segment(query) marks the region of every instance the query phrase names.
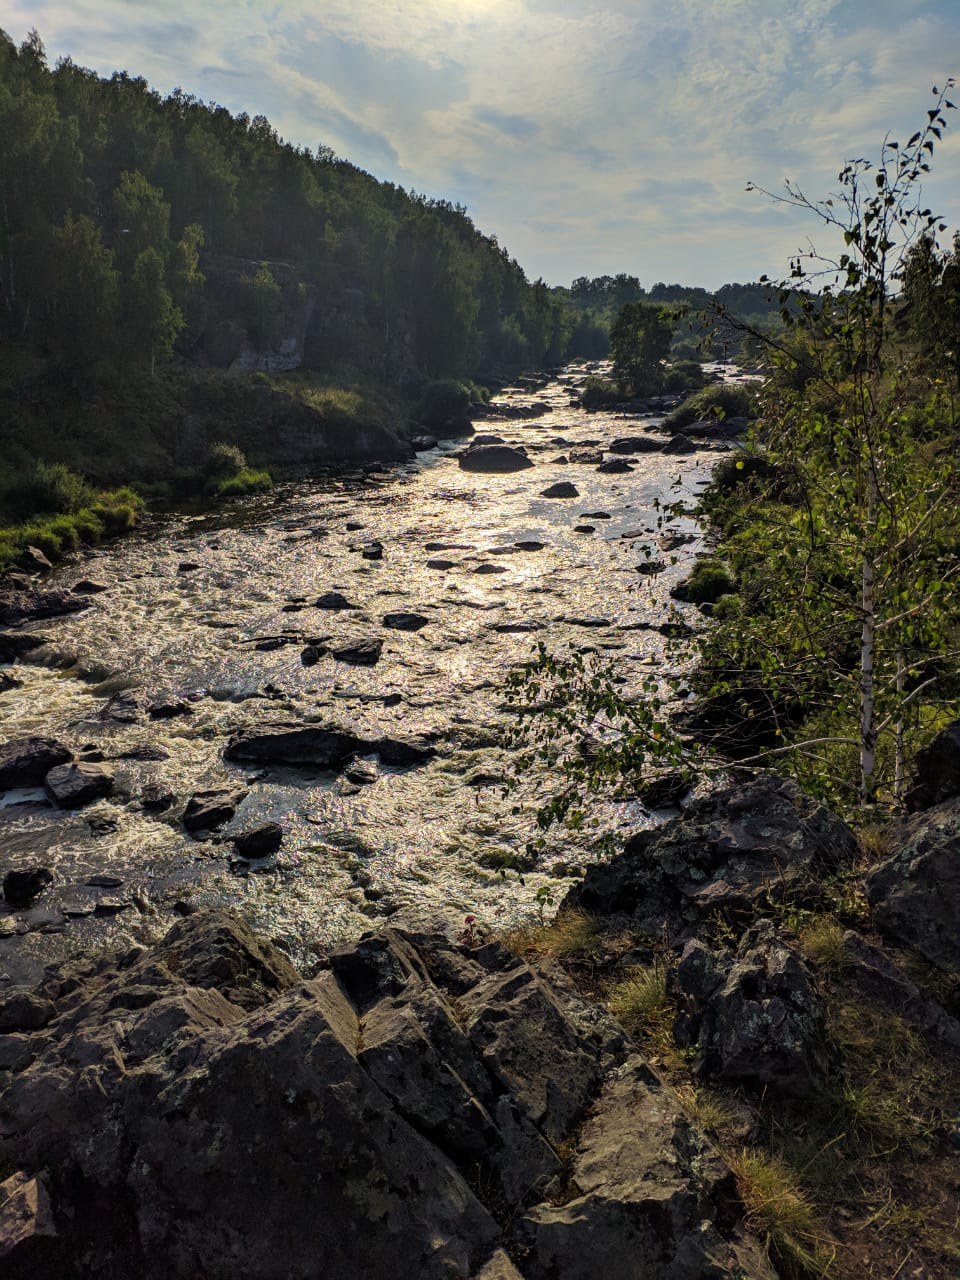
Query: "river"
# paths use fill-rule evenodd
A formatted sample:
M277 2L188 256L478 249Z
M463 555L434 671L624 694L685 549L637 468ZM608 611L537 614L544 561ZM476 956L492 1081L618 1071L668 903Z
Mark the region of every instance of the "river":
M718 453L633 455L626 474L602 474L590 456L618 437L641 434L652 420L581 411L574 398L581 372L567 370L536 390L506 389L502 405L547 404L541 417L478 423L477 430L526 449L535 467L508 475L462 471L455 457L466 442L448 442L395 469L287 485L207 514L153 517L136 534L63 563L49 578L53 587L92 578L104 587L85 611L36 625L51 642L34 660L4 669L21 683L0 696L0 733L4 740L42 733L102 761L115 777L115 794L71 813L50 808L39 792L0 795L0 855L4 869L49 866L56 880L31 909L0 907L0 981L34 981L43 965L79 947L125 945L161 934L178 913L212 904L236 906L303 965L407 904L442 905L504 927L536 916L541 886L555 902L593 852L592 837L555 834L525 874L499 868L522 858L532 827L531 805L547 796L552 781L531 771L517 796L503 797L499 783L510 767L501 743L505 677L540 641L594 649L618 664L626 692L670 664L659 627L678 607L685 617L700 617L668 596L700 547L695 523L681 516L670 527L691 540L663 555L657 499L693 498ZM366 736L433 734L436 758L414 768L387 767L372 758L350 778L331 772L228 765L221 754L230 735L267 721L334 723ZM208 840L193 839L179 821L185 800L198 790L241 785L247 792L232 821ZM239 866L229 836L268 820L281 822L284 842L275 857ZM384 641L376 665L349 665L325 653L311 666L300 661L304 644L365 638ZM632 829L654 820L635 804L596 806L603 825ZM384 627L384 615L413 610L428 619L416 632ZM190 713L153 720L146 703L183 699ZM334 611L313 607L319 595L336 590L357 608ZM578 497L545 499L540 492L560 480L574 483ZM661 574L640 573L646 551L665 562ZM365 559L361 547L376 539L383 559Z

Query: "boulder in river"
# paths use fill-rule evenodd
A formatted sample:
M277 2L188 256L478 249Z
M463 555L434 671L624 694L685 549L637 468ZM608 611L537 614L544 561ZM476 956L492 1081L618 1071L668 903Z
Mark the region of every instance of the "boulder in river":
M377 637L369 637L339 643L331 646L329 651L336 660L353 665L374 665L379 661L383 646L383 641Z
M662 452L663 442L648 435L636 436L622 437L614 440L606 445L607 451L616 454L627 454Z
M605 462L596 468L599 474L625 474L633 471L634 467L624 459L620 458L616 458Z
M382 543L377 540L373 540L362 545L360 549L362 558L369 561L378 561L382 559L384 549Z
M332 726L302 725L278 722L265 724L237 733L230 741L224 751L224 759L234 762L271 763L338 771L354 757L377 753L384 763L403 767L422 763L436 755L436 748L428 737L417 735L387 735L376 738L364 738L351 731Z
M523 450L500 444L491 444L473 447L460 454L458 459L459 467L467 472L497 474L514 472L530 468L534 465Z
M11 590L0 590L0 628L19 628L30 622L78 612L89 607L90 601L88 597L76 595L66 590L40 590L15 588Z
M113 775L98 764L84 761L57 765L47 773L44 780L44 788L48 796L58 808L67 809L79 808L97 799L110 795L114 789L115 781Z
M495 944L468 946L452 940L446 923L405 921L332 954L330 967L304 982L281 953L224 911L188 915L153 947L49 970L36 996L45 1003L44 1025L17 1033L18 1053L0 1102L0 1167L29 1180L43 1171L52 1249L32 1273L28 1248L15 1239L3 1260L10 1276L135 1276L142 1280L314 1279L317 1275L393 1279L582 1280L601 1275L696 1280L709 1275L774 1280L760 1244L746 1233L732 1172L611 1019ZM77 1075L76 1046L82 1046L84 1069Z
M32 545L25 545L22 550L17 562L19 568L30 574L45 573L53 570L53 564L42 550Z
M9 871L3 878L3 892L6 903L12 908L19 909L29 907L54 880L52 871L45 866Z
M570 482L563 481L555 483L540 493L540 497L560 499L579 497L579 491L575 485Z
M415 612L399 611L384 615L382 621L386 628L405 631L417 631L428 624L430 620L425 616Z
M221 787L196 792L187 803L182 819L184 827L189 831L195 833L214 830L230 821L234 817L238 806L248 793L247 789L234 787Z
M0 791L23 787L31 787L40 785L50 770L71 760L73 752L63 744L54 739L42 737L26 737L11 740L0 746Z
M318 609L334 611L353 610L359 607L352 603L339 591L329 591L320 595L313 605Z
M273 821L268 821L257 826L238 833L233 838L234 845L239 856L246 859L259 859L275 853L281 846L284 833L281 825Z

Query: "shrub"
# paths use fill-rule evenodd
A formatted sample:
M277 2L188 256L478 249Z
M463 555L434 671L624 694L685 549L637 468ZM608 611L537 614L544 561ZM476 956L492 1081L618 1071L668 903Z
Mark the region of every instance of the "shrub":
M754 417L756 413L756 396L753 390L747 387L719 384L706 387L693 395L675 410L665 419L664 427L672 431L680 430L691 423L705 418Z
M472 398L470 387L456 379L444 379L431 382L426 387L417 412L418 419L426 426L439 427L450 422L466 418Z
M69 514L77 512L93 500L94 492L84 479L72 472L63 464L38 462L27 475L7 487L3 496L4 505L16 520L26 520L39 515Z
M233 497L271 489L273 482L268 471L245 468L234 475L226 477L218 482L214 491L215 496L219 498Z
M222 478L234 475L244 470L248 466L246 456L238 446L221 441L217 441L209 445L204 469L207 476L214 478Z
M706 383L706 376L700 363L692 359L675 360L666 370L663 379L663 389L667 392L673 392L694 391L702 389Z
M582 407L587 410L594 410L622 403L624 397L619 387L611 381L596 377L588 377L585 382L580 395L580 402Z
M736 586L725 566L717 561L705 558L698 561L689 577L672 589L671 594L674 598L683 602L696 604L715 603L722 597L735 593Z

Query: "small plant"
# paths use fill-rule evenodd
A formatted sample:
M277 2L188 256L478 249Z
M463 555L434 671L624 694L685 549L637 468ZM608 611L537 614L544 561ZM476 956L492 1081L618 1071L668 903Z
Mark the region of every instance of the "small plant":
M608 1003L611 1011L629 1033L637 1034L652 1027L663 1026L665 1018L672 1015L667 988L667 965L658 959L650 968L638 968L631 977L614 987L609 994Z
M746 1223L764 1242L769 1252L792 1275L802 1277L826 1276L833 1258L824 1233L818 1226L814 1206L791 1169L780 1159L755 1150L745 1149L729 1158L746 1211Z

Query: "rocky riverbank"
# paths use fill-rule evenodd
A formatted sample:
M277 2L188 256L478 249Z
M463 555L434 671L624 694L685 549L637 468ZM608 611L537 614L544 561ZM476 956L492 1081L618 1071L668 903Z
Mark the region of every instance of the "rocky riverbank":
M470 916L403 914L298 974L285 955L228 912L198 912L150 944L54 966L36 988L0 1002L0 1254L8 1277L222 1277L409 1276L517 1280L764 1278L808 1274L834 1250L838 1277L890 1274L909 1234L870 1230L872 1183L881 1162L924 1160L925 1175L911 1187L925 1230L909 1237L917 1277L950 1276L949 1226L958 1188L943 1179L957 1155L947 1114L960 1084L960 1022L931 992L931 971L956 980L960 901L952 868L960 843L960 798L952 797L888 835L889 855L868 871L854 834L790 782L762 776L693 803L680 818L631 840L621 857L592 869L565 902L553 928L503 946ZM855 1170L863 1203L849 1196L850 1169L837 1173L832 1206L813 1239L795 1239L811 1266L805 1271L758 1203L745 1153L774 1113L781 1127L799 1123L855 1081L857 1065L836 1031L840 990L912 1037L910 1062L918 1076L936 1064L943 1105L926 1123L923 1152L904 1115L899 1156L871 1147ZM632 1034L595 998L611 977L643 973L653 955L665 976L670 1035L627 1015L617 987L605 988ZM842 920L835 886L845 884L850 918L855 881L870 912L840 934L836 956L810 945L809 921ZM844 1155L851 1137L837 1128L830 1145ZM705 1107L704 1084L727 1104ZM933 966L921 982L911 954Z

